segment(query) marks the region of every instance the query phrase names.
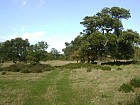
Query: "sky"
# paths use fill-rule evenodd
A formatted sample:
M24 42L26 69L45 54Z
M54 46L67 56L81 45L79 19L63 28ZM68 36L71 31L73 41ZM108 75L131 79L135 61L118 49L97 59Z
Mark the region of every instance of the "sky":
M140 1L138 0L0 0L0 42L1 42L19 37L29 40L30 44L34 44L40 41L44 41L48 43L49 46L48 51L52 49L50 48L55 48L62 53L62 49L65 48L65 42L70 42L75 39L74 38L80 34L84 28L80 23L86 15L87 16L92 16L99 12L105 7L111 7L115 6L123 8L130 10L131 16L131 18L127 20L123 20L124 30L131 29L140 33L140 22L139 18L140 14L140 5L139 7Z

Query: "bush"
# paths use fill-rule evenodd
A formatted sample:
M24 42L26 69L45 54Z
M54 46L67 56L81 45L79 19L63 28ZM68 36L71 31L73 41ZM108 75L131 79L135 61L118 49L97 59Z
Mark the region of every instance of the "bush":
M102 69L102 65L94 65L94 68L98 70L98 69Z
M111 71L111 67L109 66L102 66L101 69L105 71Z
M0 71L3 71L3 68L0 67Z
M2 73L0 74L5 75L6 73L6 71L2 71Z
M135 87L135 88L140 87L140 78L134 78L130 80L130 84Z
M30 68L31 73L39 73L43 72L42 67L37 65Z
M92 68L88 68L87 71L88 72L92 72Z
M22 73L31 73L29 72L36 73L40 73L44 71L49 71L54 69L54 67L53 67L48 64L41 64L39 63L35 65L29 64L31 65L19 64L15 64L8 67L1 68L1 71L5 71L18 72L20 71Z
M55 68L49 65L44 65L43 67L43 71L50 71L54 69Z
M121 67L117 68L117 70L123 70L123 68L119 68Z
M86 68L93 67L93 64L80 63L69 63L71 64L67 64L60 67L63 68L74 69L83 68L81 67Z
M13 64L15 65L12 65L6 68L8 69L5 70L15 72L19 72L21 69L17 64Z
M134 92L133 87L129 84L122 84L119 89L119 91L121 91L127 93L132 91L133 92Z
M21 73L30 73L30 72L29 68L22 68L21 71Z

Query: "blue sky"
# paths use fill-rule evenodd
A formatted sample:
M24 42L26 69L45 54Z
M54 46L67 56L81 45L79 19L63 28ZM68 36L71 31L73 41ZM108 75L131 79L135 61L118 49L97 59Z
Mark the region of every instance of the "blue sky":
M126 9L130 9L131 16L133 16L128 20L124 20L123 22L125 31L127 29L132 29L137 32L140 33L140 22L139 18L140 14L140 5L139 7L140 1L138 0L0 0L0 42L10 39L18 37L22 37L23 39L27 38L31 44L35 44L39 41L46 41L49 45L49 51L51 48L55 48L60 51L61 51L61 49L65 47L64 43L69 42L75 38L84 28L80 23L85 16L89 16L94 15L105 7L111 7L116 6L121 7Z

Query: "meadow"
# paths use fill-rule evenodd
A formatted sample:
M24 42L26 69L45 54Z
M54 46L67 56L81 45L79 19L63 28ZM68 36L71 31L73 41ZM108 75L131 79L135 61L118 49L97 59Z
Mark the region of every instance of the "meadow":
M139 64L117 65L107 65L99 66L91 64L77 64L74 62L55 61L51 61L49 62L45 62L44 64L46 63L56 67L52 70L39 73L30 73L12 72L8 72L4 75L0 75L0 99L0 105L131 105L127 102L132 102L140 92L140 88L133 88L134 91L127 92L121 91L119 91L120 86L125 83L129 83L131 79L140 77L140 66ZM105 67L112 68L106 70L101 68ZM130 104L133 105L139 105L137 104ZM0 70L0 74L3 72L1 71Z

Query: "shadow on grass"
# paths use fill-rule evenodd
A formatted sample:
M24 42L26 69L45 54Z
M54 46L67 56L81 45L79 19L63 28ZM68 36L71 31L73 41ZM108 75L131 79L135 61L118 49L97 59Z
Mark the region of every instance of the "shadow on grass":
M139 62L137 61L117 61L115 62L106 62L101 64L104 65L118 65L116 66L125 65L135 64L139 64Z

